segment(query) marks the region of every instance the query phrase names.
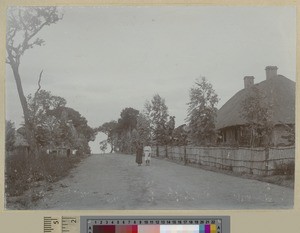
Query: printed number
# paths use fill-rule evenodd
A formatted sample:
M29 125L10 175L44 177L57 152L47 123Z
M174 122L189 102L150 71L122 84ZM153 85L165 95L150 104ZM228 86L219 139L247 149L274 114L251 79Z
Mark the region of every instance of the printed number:
M52 224L59 224L59 221L57 220L52 222L54 223Z
M71 223L76 223L77 221L73 219L72 218Z

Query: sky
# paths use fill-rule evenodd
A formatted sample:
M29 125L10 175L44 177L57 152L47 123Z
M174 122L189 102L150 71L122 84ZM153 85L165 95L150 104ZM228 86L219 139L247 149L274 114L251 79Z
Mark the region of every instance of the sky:
M244 76L255 76L255 83L265 80L265 67L271 65L278 66L278 73L294 81L296 80L296 7L260 7L164 6L141 7L133 6L103 6L101 7L64 7L60 8L64 15L62 20L43 29L37 36L45 40L45 45L27 50L21 60L20 70L25 96L36 91L39 74L43 69L42 88L67 100L67 106L79 111L87 120L90 127L97 127L108 121L119 119L121 110L129 106L142 112L146 100L151 100L154 95L158 94L165 99L170 115L175 116L176 126L184 124L187 113L187 104L189 100L189 91L197 78L205 77L213 86L220 99L218 106L219 108L238 91L244 88ZM18 128L23 120L21 106L11 68L7 64L6 69L6 118L13 121ZM90 145L93 153L99 153L99 141L106 138L100 133Z

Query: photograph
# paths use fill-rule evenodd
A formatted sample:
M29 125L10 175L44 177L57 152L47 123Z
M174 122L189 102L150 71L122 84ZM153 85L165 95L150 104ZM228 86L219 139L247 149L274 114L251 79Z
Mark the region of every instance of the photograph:
M131 5L61 6L9 6L6 10L5 105L4 206L6 210L272 210L294 209L295 168L296 50L296 6L216 6L193 5L135 6Z

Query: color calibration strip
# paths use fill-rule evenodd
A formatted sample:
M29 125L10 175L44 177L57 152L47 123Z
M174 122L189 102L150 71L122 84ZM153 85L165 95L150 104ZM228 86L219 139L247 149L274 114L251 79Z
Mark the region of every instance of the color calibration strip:
M225 233L229 233L229 231L223 232L222 225L222 218L218 218L196 219L186 219L188 218L180 219L181 218L170 219L148 218L142 219L136 218L138 219L121 219L115 218L93 219L86 219L87 226L86 224L87 229L86 233ZM229 229L229 219L226 225Z
M221 233L221 229L216 229L218 228L216 224L206 224L204 225L95 225L90 232L95 233Z

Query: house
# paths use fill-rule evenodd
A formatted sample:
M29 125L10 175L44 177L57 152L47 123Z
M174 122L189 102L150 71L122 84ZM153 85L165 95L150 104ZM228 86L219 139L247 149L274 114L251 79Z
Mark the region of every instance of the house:
M266 79L260 83L254 84L254 76L248 76L244 77L244 88L238 92L233 96L217 111L216 129L220 132L221 139L219 143L227 145L244 146L249 146L249 138L250 132L247 126L247 122L242 115L243 111L242 105L252 88L252 90L255 85L259 91L264 94L264 99L272 105L271 118L274 126L270 137L269 138L272 146L281 146L291 144L285 137L288 137L289 131L293 131L295 126L295 82L282 75L277 75L277 66L266 66Z

